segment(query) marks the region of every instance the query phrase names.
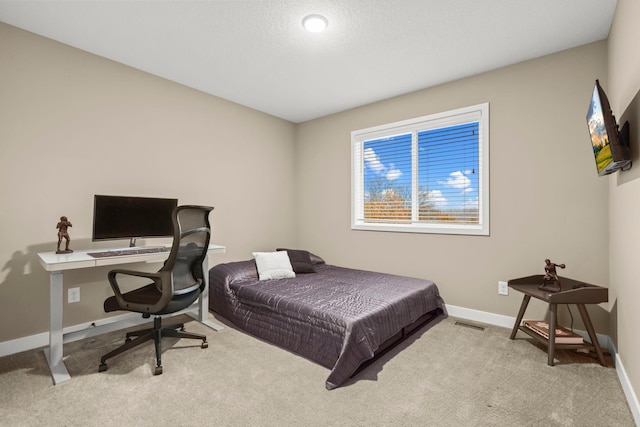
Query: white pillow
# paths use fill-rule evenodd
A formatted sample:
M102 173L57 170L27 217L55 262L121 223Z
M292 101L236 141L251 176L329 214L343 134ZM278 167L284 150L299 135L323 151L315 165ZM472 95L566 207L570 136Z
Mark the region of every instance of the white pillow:
M295 277L295 273L290 262L290 260L286 251L281 251L279 252L254 252L253 255L255 259L260 281L264 280L284 278L291 278Z

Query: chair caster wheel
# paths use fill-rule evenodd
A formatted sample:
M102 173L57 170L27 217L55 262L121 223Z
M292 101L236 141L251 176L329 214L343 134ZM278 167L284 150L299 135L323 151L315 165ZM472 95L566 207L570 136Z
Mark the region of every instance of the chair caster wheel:
M208 348L208 342L204 341L206 342L204 342L201 344L201 348L204 349Z
M161 375L163 373L163 369L162 366L157 366L154 371L154 375Z
M108 368L107 364L105 363L101 363L99 366L99 372L103 372L107 370Z

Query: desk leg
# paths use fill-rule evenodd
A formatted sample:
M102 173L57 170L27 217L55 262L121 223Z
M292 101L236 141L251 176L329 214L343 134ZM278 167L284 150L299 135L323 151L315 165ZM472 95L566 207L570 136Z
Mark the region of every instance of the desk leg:
M592 324L587 310L584 304L576 304L584 324L586 328L592 344L596 351L599 361L602 366L606 366L603 354L598 341L597 336L594 329Z
M203 267L205 286L203 292L202 292L198 301L198 311L197 315L193 315L193 313L187 313L192 317L197 320L201 323L217 331L224 329L224 327L216 322L209 320L208 316L209 288L209 279L208 256L205 256L203 263Z
M50 272L50 315L49 348L45 349L45 353L53 379L54 385L61 383L70 379L70 375L63 361L63 311L64 307L63 288L63 274L60 270L55 272Z
M550 314L549 330L548 351L548 366L554 366L555 344L555 334L557 322L557 304L549 304Z
M511 334L510 339L515 339L518 330L525 312L531 297L530 295L525 295L522 302L521 307L518 314Z

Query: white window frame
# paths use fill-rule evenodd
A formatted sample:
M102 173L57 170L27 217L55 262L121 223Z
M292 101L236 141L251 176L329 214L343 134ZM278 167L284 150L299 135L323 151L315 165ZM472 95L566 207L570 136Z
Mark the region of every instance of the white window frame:
M449 234L476 235L489 236L489 103L484 103L471 106L411 119L363 129L351 132L351 229L357 230ZM425 223L415 222L403 224L392 224L381 222L376 223L364 221L364 170L365 166L363 149L365 141L408 133L415 135L420 131L471 122L477 120L479 127L478 150L478 224ZM417 173L415 167L412 178L413 186L417 186ZM415 162L416 142L413 149ZM412 211L418 211L415 203Z

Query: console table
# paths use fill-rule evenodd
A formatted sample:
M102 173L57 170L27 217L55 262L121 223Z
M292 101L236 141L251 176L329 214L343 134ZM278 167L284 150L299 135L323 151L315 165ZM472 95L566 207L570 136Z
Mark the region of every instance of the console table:
M170 252L162 252L109 257L93 258L88 253L93 251L84 250L65 254L58 254L54 252L37 253L41 265L50 275L50 311L49 346L45 351L54 384L58 384L71 379L63 360L63 346L64 342L63 319L64 300L63 295L63 271L70 270L142 262L163 262L168 256ZM208 257L204 258L203 264L205 284L205 288L197 303L197 315L192 317L215 330L221 330L222 326L208 319ZM224 253L226 248L220 245L210 244L207 254Z
M608 301L608 289L600 286L593 285L567 278L560 277L561 290L557 292L551 292L539 289L543 282L543 275L535 275L509 280L507 285L516 291L523 293L524 297L510 337L513 340L519 330L548 346L548 365L553 366L555 349L576 349L583 348L595 350L601 365L605 366L605 360L587 310L584 304L597 304ZM557 304L575 304L577 307L590 339L591 343L586 342L582 344L560 344L555 342L555 332L557 324ZM549 306L550 315L549 326L549 339L544 338L521 324L525 312L531 297L547 302Z

